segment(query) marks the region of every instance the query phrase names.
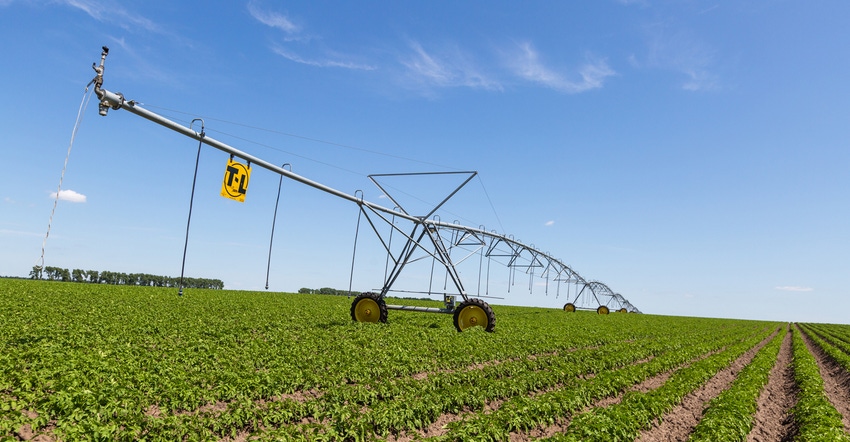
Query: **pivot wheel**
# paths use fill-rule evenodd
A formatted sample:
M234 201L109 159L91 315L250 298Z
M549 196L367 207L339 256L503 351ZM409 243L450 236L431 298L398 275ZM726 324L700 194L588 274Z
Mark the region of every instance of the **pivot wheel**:
M572 303L566 303L563 308L564 311L567 312L575 312L576 310L576 306Z
M475 298L471 298L461 303L454 311L454 325L459 332L474 327L479 326L484 327L485 331L490 332L494 332L496 319L492 308L485 302L480 299Z
M357 296L352 303L351 308L351 316L354 321L359 322L371 322L375 323L380 322L385 323L387 320L388 312L385 301L378 294L370 292L365 292Z
M607 306L601 305L597 308L597 313L601 315L605 315L609 314L609 309Z
M627 313L627 309L626 308L622 308L617 311L620 313Z

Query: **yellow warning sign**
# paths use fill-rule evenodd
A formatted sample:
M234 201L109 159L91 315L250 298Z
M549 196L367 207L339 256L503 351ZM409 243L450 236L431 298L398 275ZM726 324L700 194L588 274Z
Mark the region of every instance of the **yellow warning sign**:
M250 175L250 164L246 165L238 162L230 158L227 164L222 185L221 196L241 202L244 202L248 186Z

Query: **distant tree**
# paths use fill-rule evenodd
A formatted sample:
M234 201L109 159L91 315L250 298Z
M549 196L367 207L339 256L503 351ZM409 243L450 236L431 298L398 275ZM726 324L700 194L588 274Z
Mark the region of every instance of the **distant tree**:
M42 267L34 265L29 274L30 279L40 279L45 278L50 281L102 283L100 284L152 286L161 287L178 287L179 279L173 277L154 275L142 273L126 273L107 271L100 271L75 269L71 272L67 269L50 266ZM218 279L201 278L184 278L183 286L189 288L224 289L224 282Z
M29 277L34 280L41 279L42 277L43 268L39 266L33 266L33 267L30 273L29 272Z
M61 269L57 267L51 266L46 266L43 270L44 276L50 281L55 281L61 279Z
M308 288L300 288L298 292L300 294L310 294L314 291L312 289Z

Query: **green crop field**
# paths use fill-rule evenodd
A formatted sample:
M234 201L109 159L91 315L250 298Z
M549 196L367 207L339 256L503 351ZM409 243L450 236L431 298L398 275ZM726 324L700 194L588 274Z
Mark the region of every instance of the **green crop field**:
M705 401L702 423L690 431L692 440L744 440L752 427L759 396L783 347L793 351L793 375L799 392L793 401L791 435L801 440L850 440L841 410L829 401L814 353L807 349L803 338L846 372L850 365L850 326L802 324L627 314L567 313L558 309L493 306L499 324L494 334L475 327L458 334L449 315L393 311L386 324L352 322L347 297L195 289L178 298L175 289L0 279L0 440L401 440L518 440L539 438L557 440L634 440L668 416L682 400L735 361L746 361L723 392Z

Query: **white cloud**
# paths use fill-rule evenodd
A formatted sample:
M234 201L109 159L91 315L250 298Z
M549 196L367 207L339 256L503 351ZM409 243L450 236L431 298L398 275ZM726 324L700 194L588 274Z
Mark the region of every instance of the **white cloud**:
M341 55L334 51L325 49L321 50L322 56L304 56L293 50L278 44L273 44L270 48L272 52L294 62L310 66L326 68L339 68L370 71L378 69L372 65L350 61L348 56ZM308 36L303 35L303 27L293 21L285 15L280 13L261 9L256 1L251 0L247 5L248 10L252 17L264 25L283 31L285 35L282 40L286 43L301 43L301 48L310 48L310 44L313 39Z
M319 67L333 67L358 70L374 70L378 68L368 65L329 59L306 59L279 46L273 46L271 51L291 61L307 65Z
M77 203L85 203L87 198L85 195L79 193L72 190L60 190L58 198L60 200L67 201ZM55 191L50 194L51 199L56 199L57 195Z
M290 20L289 18L282 14L275 12L261 10L257 5L255 1L250 1L247 5L248 10L252 17L265 25L282 30L288 34L295 34L301 31L301 27Z
M411 44L414 54L406 60L401 62L415 75L427 79L431 82L441 86L450 85L453 76L447 66L442 62L433 57L425 51L419 43L415 42Z
M777 290L785 291L798 292L810 292L814 290L814 289L810 287L794 286L778 286L774 288Z
M640 61L635 57L631 57L632 64L638 67L643 67L668 70L680 73L687 78L679 85L683 90L696 91L714 90L718 88L719 80L717 76L712 70L714 63L714 51L684 30L668 32L659 25L650 30L650 36L648 46L648 54L644 61Z
M104 0L59 0L56 2L81 10L96 20L102 22L111 22L119 24L123 28L128 30L141 29L157 33L165 33L159 25L152 21L134 12L129 12L121 6L119 2Z
M469 56L457 48L450 49L443 51L438 55L428 52L417 42L410 42L410 48L412 52L399 61L406 69L407 78L411 79L420 87L466 87L489 90L501 90L502 86L499 82L482 73L474 64Z
M617 74L608 65L605 60L589 60L577 70L580 80L571 80L564 75L544 65L534 47L529 43L522 43L517 45L517 51L508 59L508 66L514 74L525 80L540 84L558 91L571 94L584 92L593 89L602 88L605 78Z
M545 223L545 226L552 226L556 223L555 222L554 220L550 220Z

